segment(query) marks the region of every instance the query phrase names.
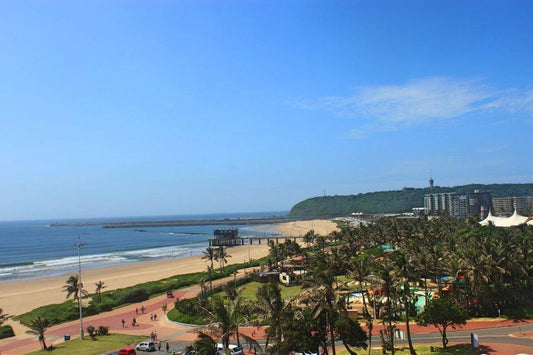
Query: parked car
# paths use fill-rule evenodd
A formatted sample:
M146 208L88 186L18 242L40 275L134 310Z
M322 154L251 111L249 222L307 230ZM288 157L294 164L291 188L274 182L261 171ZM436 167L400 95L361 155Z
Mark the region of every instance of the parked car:
M156 349L155 343L153 342L141 342L136 346L136 350L143 351L155 351Z
M231 355L243 355L244 353L243 347L233 344L229 344L228 349L229 347L230 352L228 353ZM225 353L224 348L222 343L218 343L217 346L217 354L221 355L225 355Z

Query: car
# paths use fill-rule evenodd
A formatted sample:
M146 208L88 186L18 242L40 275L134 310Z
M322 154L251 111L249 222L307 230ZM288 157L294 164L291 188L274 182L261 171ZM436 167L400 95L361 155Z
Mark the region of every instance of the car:
M136 350L143 351L155 351L156 349L155 343L153 342L141 342L136 346Z
M228 353L231 355L243 355L244 353L243 347L242 346L238 346L234 344L229 344L228 349L229 347L230 352ZM222 343L218 343L217 346L217 354L221 355L225 355L225 353L224 348Z
M242 346L238 346L230 350L230 354L233 355L243 355L244 353L243 347Z

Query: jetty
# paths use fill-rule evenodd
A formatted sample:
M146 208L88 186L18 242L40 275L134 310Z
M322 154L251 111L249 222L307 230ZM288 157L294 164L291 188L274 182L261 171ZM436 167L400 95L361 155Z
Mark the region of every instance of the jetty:
M238 235L238 228L232 228L230 229L218 229L214 231L214 237L209 239L209 247L227 246L228 247L242 245L246 245L261 244L264 242L268 244L270 241L274 241L275 244L279 244L280 241L284 242L288 240L291 240L295 242L299 239L303 239L303 236L288 236L273 234L259 235L240 237Z

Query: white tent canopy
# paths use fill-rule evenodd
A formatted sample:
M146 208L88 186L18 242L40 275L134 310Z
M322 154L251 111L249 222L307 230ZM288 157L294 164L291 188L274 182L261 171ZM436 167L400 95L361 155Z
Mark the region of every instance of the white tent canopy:
M533 225L533 219L528 221L528 217L522 216L518 214L516 210L515 210L512 216L508 217L501 217L493 216L490 210L487 217L478 223L484 226L488 225L490 223L498 227L506 227L517 226L526 223L526 220L528 225Z

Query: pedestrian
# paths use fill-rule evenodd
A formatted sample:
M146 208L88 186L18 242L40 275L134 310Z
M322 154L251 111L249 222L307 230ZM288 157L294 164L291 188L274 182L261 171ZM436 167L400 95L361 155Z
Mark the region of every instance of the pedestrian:
M155 312L153 316L154 320L155 322L157 319L157 315Z
M153 313L151 313L150 316L151 321L153 321L154 320Z
M121 321L123 329L125 326L125 320L123 319Z
M169 345L169 344L170 343L166 342L166 350L168 354L170 348Z
M142 304L141 309L141 313L144 314L145 312L145 308Z
M158 351L161 351L161 343L162 342L158 341Z
M154 340L157 340L158 338L158 334L156 329L154 332Z
M136 322L137 323L135 318L133 318L132 322L132 326L135 327L136 326Z
M139 311L138 309L137 306L135 310L137 316Z

